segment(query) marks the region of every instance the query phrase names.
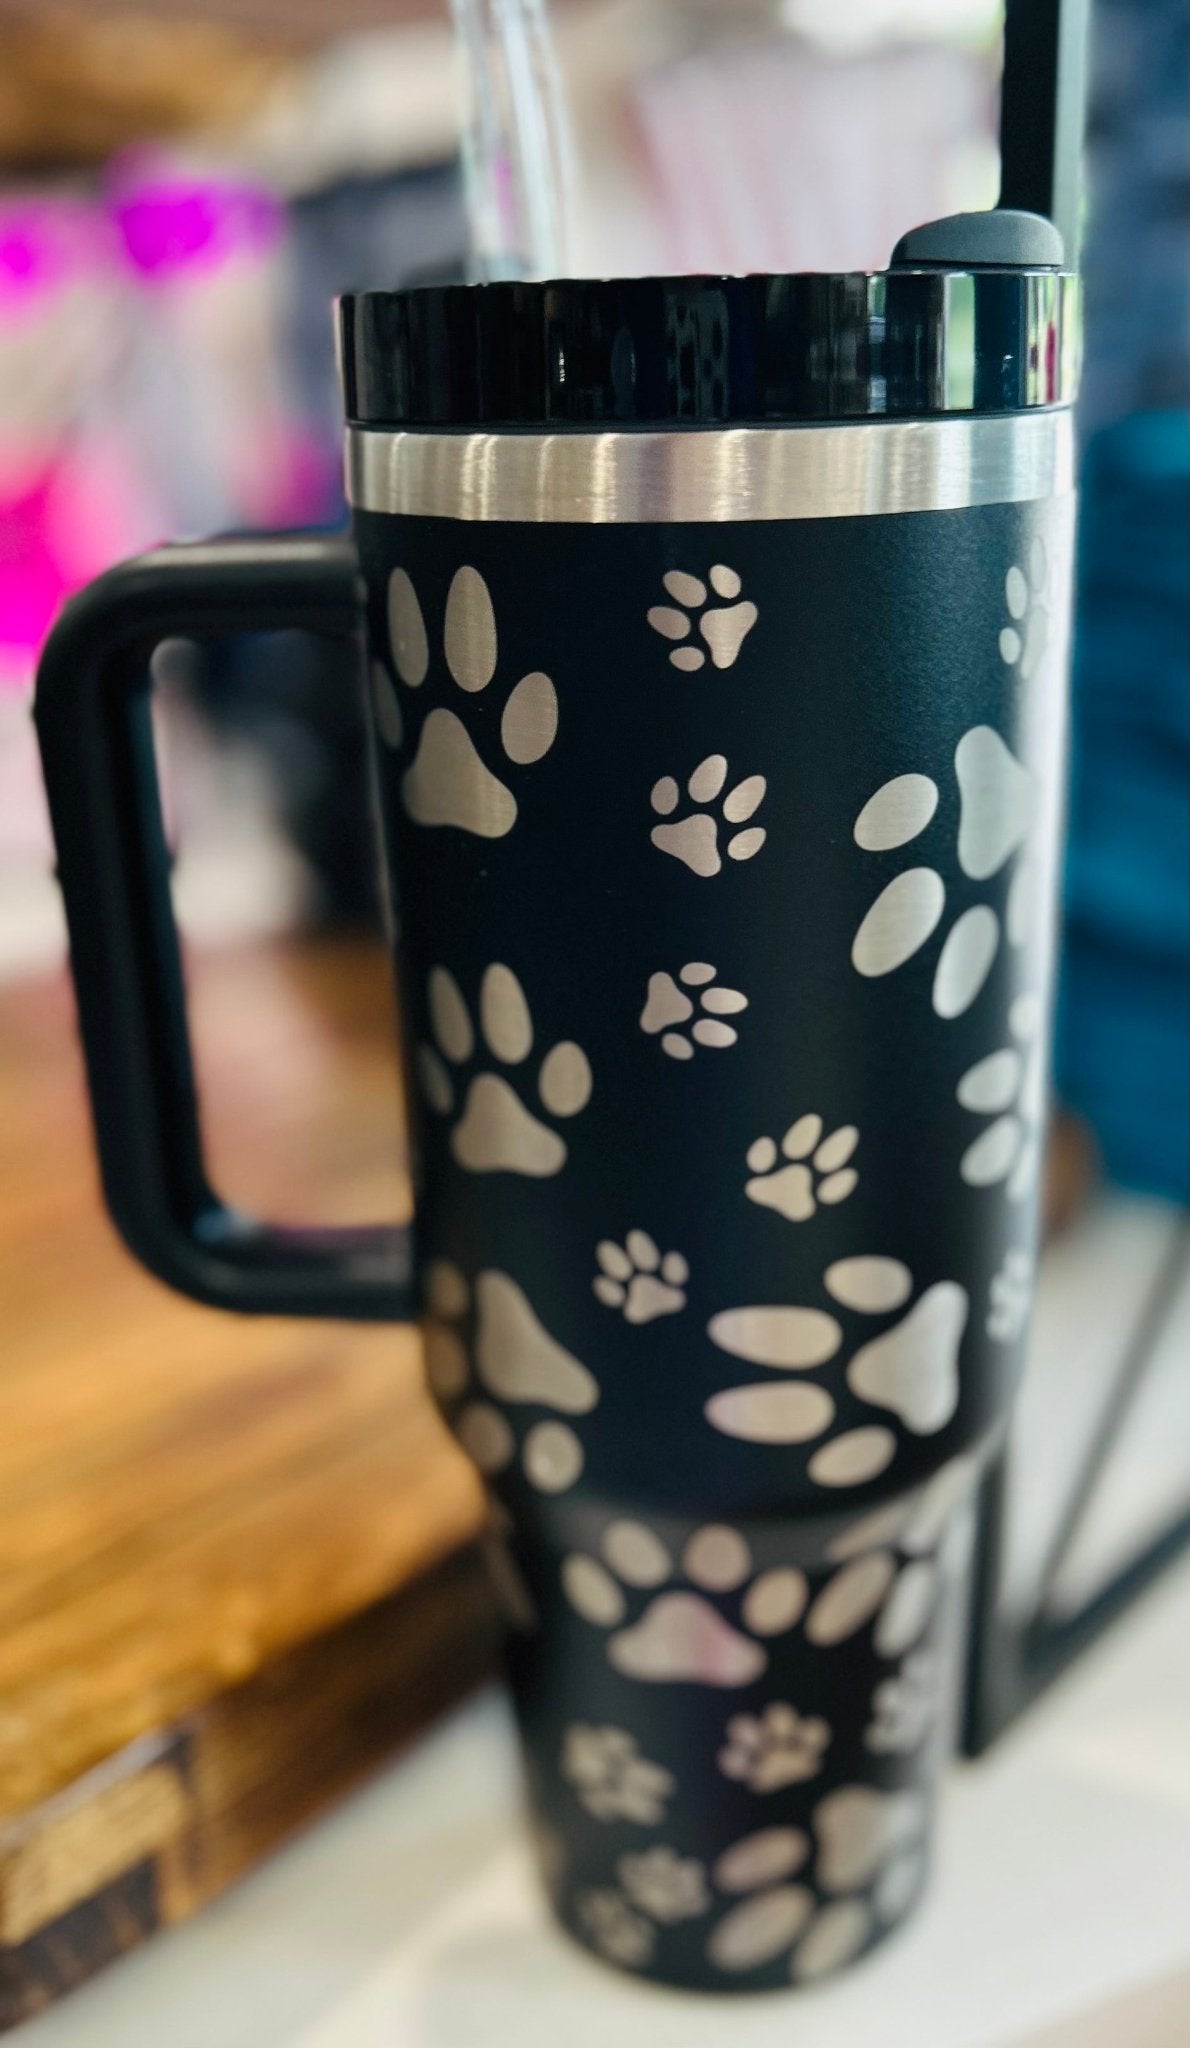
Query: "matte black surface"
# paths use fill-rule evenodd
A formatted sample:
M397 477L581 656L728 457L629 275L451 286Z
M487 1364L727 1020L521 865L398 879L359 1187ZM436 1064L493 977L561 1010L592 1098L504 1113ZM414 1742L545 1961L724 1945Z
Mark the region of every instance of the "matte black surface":
M547 1879L558 1913L580 1940L627 1969L704 1990L760 1989L812 1978L818 1949L851 1930L837 1964L875 1943L911 1909L925 1877L931 1806L962 1655L958 1617L970 1488L1001 1432L1021 1367L1028 1293L1010 1330L994 1326L1000 1274L1035 1242L1036 1165L1010 1194L1012 1157L978 1186L961 1163L998 1116L1016 1125L1015 1092L978 1111L958 1095L968 1073L1015 1044L1016 999L1048 983L1070 505L1043 501L927 514L723 525L564 527L355 515L373 647L382 802L395 890L399 987L416 1071L419 1255L430 1276L429 1361L446 1419L485 1468L523 1585L513 1671ZM977 911L1004 933L1016 856L962 866L956 750L975 729L994 734L1034 780L1032 936L999 946L990 974L958 1016L941 1013L932 996L948 935ZM858 1352L955 1287L965 1303L953 1412L913 1427L852 1383ZM744 1901L714 1876L726 1852L768 1827L805 1839L805 1858L787 1882L808 1897L803 1932L729 1969L718 1930ZM733 836L723 799L748 777L765 776L761 848L700 875L652 841L657 783L671 775L680 788L715 753L727 762L722 790L702 805ZM859 1130L854 1190L797 1221L749 1196L750 1148L809 1113ZM680 673L647 617L675 569L706 580L726 563L759 610L734 662ZM424 818L429 739L446 719L515 795L516 822L492 836ZM651 979L694 960L748 1000L730 1019L739 1041L670 1057L642 1021ZM856 973L851 946L864 916L894 878L929 867L945 881L945 916L911 960L875 979ZM840 1348L804 1373L730 1355L714 1337L715 1317L742 1305L809 1308L838 1319ZM565 1140L565 1162L541 1174L470 1165L460 1139L491 1076ZM726 1390L785 1381L829 1393L833 1420L803 1443L725 1435L707 1409ZM673 1310L636 1321L598 1291L601 1246L622 1247L636 1230L689 1265ZM496 673L480 688L458 682L447 653L449 596L462 569L482 579L495 610ZM883 851L856 844L856 821L873 792L910 773L937 783L931 821ZM508 759L503 712L520 678L544 671L558 691L558 738L539 761ZM590 1405L503 1388L501 1364L534 1351L531 1325L594 1379ZM825 1277L837 1262L865 1254L899 1261L913 1281L901 1306L868 1315L839 1304ZM734 1743L762 1740L775 1715L811 1725L801 1763L777 1784L734 1774ZM531 1014L532 1047L506 1059L484 1030L485 980L496 963L515 974ZM815 1476L823 1444L870 1427L889 1430L896 1450L875 1477L832 1488ZM763 1638L749 1671L747 1597L768 1572L805 1574L802 1619ZM593 1092L573 1117L550 1118L539 1078L551 1047L571 1040L588 1056ZM718 1592L690 1564L692 1540L710 1524L743 1544L747 1571ZM1023 582L1049 622L1049 652L1022 675L1005 628ZM426 650L401 681L392 624L395 571L416 591ZM693 1632L697 1673L631 1668L663 1619ZM625 1524L649 1532L669 1560L654 1578L605 1580ZM578 1454L556 1487L534 1471L537 1433L561 1427ZM839 1811L885 1843L840 1871L828 1838ZM452 1052L429 995L445 968L471 1020ZM661 1870L702 1904L649 1915L632 1890ZM566 1590L577 1558L603 1575L604 1616L587 1614ZM930 1488L952 1488L953 1512L923 1541L915 1519ZM484 1292L514 1287L520 1326L501 1329ZM827 1620L860 1586L859 1613L844 1627ZM854 1524L875 1509L890 1519L865 1539ZM927 1370L932 1340L919 1325L914 1363ZM735 1638L716 1677L716 1627Z
M662 428L713 424L837 420L1007 411L1073 399L1066 377L1079 316L1076 281L1051 270L968 270L504 283L351 294L339 301L340 339L347 416L354 424L435 428L632 426Z
M388 577L398 565L413 579L430 637L430 675L418 689L399 688L404 744L378 747L382 807L396 898L399 984L410 1044L435 1042L426 994L431 968L446 966L476 1019L483 972L497 961L517 974L533 1017L536 1057L504 1075L540 1117L533 1086L542 1054L557 1042L578 1042L595 1076L591 1106L556 1126L569 1156L557 1178L460 1171L451 1142L473 1068L506 1071L480 1046L459 1072L455 1112L438 1116L420 1095L419 1255L514 1274L552 1334L597 1374L603 1398L582 1424L589 1490L675 1510L799 1514L808 1555L838 1517L913 1486L999 1423L1020 1370L1021 1346L992 1342L973 1306L964 1342L960 1403L943 1432L899 1431L896 1462L871 1485L834 1494L804 1477L815 1447L745 1443L707 1431L703 1403L726 1384L765 1378L707 1341L709 1315L732 1304L794 1302L832 1309L821 1278L832 1257L869 1250L904 1261L920 1290L955 1280L981 1303L1009 1244L1032 1238L1035 1186L1022 1202L961 1182L958 1162L987 1121L958 1102L955 1084L978 1057L1013 1041L1006 1017L1024 977L1035 985L1049 966L1002 940L981 995L956 1019L937 1015L930 996L944 937L965 912L985 904L1004 926L1011 862L988 881L969 880L954 858L961 813L954 752L973 727L991 728L1015 755L1026 752L1026 693L999 651L1006 571L1039 541L1061 560L1050 501L925 514L681 527L472 524L355 512L373 649L388 646ZM766 778L761 852L703 877L650 843L653 786L670 774L683 791L699 763L717 753L729 764L724 792L758 773ZM860 1130L857 1191L800 1226L743 1198L748 1146L807 1112ZM403 792L428 719L449 708L517 797L518 822L496 840L412 820ZM646 618L666 570L729 562L760 614L731 669L678 673ZM637 1225L690 1259L689 1312L633 1329L593 1296L594 1246ZM746 994L736 1045L674 1060L640 1024L651 974L712 962L718 983ZM865 981L851 964L852 941L870 905L900 872L930 867L946 881L946 911L933 937L899 971ZM455 686L442 658L443 621L452 578L463 563L482 574L495 606L500 668L491 686L470 696ZM854 843L855 820L874 791L904 772L930 775L940 793L931 823L901 848L867 853ZM501 717L512 683L537 670L553 678L559 697L558 740L541 762L518 768L503 756ZM813 1375L839 1402L837 1429L878 1419L832 1365ZM510 1473L518 1514L548 1509Z

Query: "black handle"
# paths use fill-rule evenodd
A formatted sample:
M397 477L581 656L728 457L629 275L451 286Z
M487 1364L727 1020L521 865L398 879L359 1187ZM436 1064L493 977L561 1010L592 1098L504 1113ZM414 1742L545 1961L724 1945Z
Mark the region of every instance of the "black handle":
M106 573L67 607L46 645L39 671L35 712L70 936L72 961L105 1194L112 1216L130 1248L158 1277L202 1302L239 1311L372 1320L408 1319L414 1308L410 1232L396 1227L316 1230L269 1227L230 1209L211 1191L204 1169L178 941L172 910L149 711L150 654L167 637L206 638L249 631L296 629L363 642L363 597L355 554L349 543L297 538L203 543L149 554Z

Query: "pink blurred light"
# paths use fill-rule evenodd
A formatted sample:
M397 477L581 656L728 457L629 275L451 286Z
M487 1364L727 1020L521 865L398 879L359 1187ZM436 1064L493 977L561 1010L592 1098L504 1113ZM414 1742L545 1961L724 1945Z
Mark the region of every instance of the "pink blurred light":
M30 310L43 310L46 299L101 263L105 254L111 254L102 222L91 209L75 201L41 198L6 202L0 206L0 321L15 318Z
M144 283L158 283L219 268L235 255L265 256L279 244L286 228L283 207L275 197L260 187L221 180L194 180L183 173L158 170L152 175L131 177L127 167L114 178L110 211L128 263Z

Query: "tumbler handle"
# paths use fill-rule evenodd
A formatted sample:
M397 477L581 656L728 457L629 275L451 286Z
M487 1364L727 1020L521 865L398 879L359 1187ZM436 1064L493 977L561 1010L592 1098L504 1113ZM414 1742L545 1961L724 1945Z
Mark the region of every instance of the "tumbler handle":
M105 1194L113 1218L130 1248L156 1276L201 1302L237 1311L372 1320L406 1320L415 1312L411 1233L397 1226L322 1230L265 1225L223 1204L206 1178L150 718L150 656L162 640L294 628L363 645L363 593L354 550L348 542L293 536L168 547L107 572L66 607L45 648L39 670L35 712L71 945L72 966Z

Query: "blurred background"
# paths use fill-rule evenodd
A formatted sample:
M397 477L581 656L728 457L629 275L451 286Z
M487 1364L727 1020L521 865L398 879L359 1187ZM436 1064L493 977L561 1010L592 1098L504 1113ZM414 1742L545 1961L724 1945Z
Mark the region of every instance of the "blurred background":
M0 1298L0 2028L40 2009L112 1956L201 1903L487 1671L493 1636L474 1554L479 1494L423 1401L413 1339L279 1324L246 1329L167 1297L120 1252L99 1208L65 968L65 941L29 712L37 652L63 600L112 561L164 540L220 532L345 526L330 299L345 288L494 273L518 262L582 273L880 268L909 224L994 200L1001 19L991 0L557 0L544 42L538 9L489 0L139 0L132 6L0 3ZM987 1597L1018 1661L1021 1699L1040 1682L1017 1638L1119 1602L1185 1537L1190 1433L1190 1268L1187 1250L1190 825L1187 54L1186 0L1100 0L1095 16L1085 253L1088 323L1070 840L1046 1257L1033 1368L1011 1455L1006 1547ZM246 1207L328 1220L372 1220L408 1205L357 677L299 635L158 651L156 714L214 1178ZM518 73L487 61L524 15L534 61L557 65L566 113L508 189L499 128Z

